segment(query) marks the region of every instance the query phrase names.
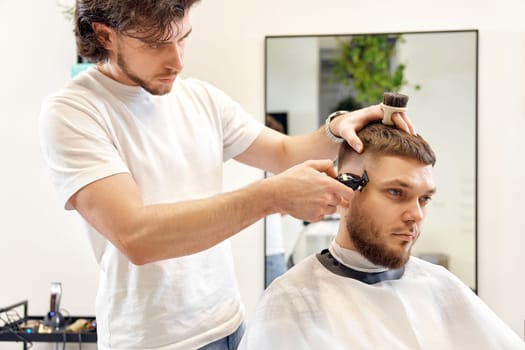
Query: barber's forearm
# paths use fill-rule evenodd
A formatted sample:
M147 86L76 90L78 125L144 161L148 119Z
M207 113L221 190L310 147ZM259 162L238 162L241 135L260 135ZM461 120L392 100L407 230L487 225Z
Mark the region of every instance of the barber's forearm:
M309 134L287 138L284 142L283 151L285 155L282 159L287 159L287 163L282 165L279 172L287 169L292 166L311 159L335 159L339 148L339 144L330 141L326 135L323 127Z
M274 201L273 192L265 182L260 182L240 190L215 196L206 199L170 204L162 204L147 206L137 209L135 218L126 227L131 231L118 233L120 240L120 250L135 264L140 265L164 259L184 256L208 249L228 238L267 215L277 211Z

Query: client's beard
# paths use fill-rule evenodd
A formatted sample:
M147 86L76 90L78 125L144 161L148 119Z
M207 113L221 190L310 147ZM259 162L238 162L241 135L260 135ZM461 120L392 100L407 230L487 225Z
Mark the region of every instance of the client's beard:
M351 214L346 216L346 227L350 238L354 246L359 253L374 264L390 268L399 268L404 266L410 258L411 249L413 242L405 242L410 245L409 250L396 250L392 249L381 241L380 232L373 220L364 213L361 212L358 205L352 205ZM415 238L419 237L419 232L416 232Z

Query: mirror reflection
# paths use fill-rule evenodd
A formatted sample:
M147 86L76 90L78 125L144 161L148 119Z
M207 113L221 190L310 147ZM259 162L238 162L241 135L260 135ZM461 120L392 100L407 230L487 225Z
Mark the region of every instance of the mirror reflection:
M328 115L337 110L352 110L381 102L384 91L396 91L410 96L407 113L418 131L432 146L437 156L434 175L438 190L429 208L420 238L412 250L412 254L447 268L477 292L476 250L477 220L477 147L477 31L430 32L315 36L275 36L266 38L266 125L291 135L307 133L321 126ZM327 216L319 223L306 223L285 215L276 214L267 217L265 228L266 284L309 255L316 253L327 247L336 234L339 220L337 215Z

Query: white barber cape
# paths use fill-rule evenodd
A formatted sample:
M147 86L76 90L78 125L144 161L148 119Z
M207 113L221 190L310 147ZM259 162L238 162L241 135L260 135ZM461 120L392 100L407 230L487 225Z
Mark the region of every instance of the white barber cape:
M375 284L367 284L355 279L338 275L323 266L316 255L312 255L272 283L264 293L240 345L239 350L249 350L355 349L392 350L397 349L468 350L499 349L512 350L525 349L525 343L501 320L464 284L444 268L414 257L410 258L400 279L382 281ZM387 269L373 265L357 253L340 247L334 241L328 250L336 260L355 270L369 272L380 272Z

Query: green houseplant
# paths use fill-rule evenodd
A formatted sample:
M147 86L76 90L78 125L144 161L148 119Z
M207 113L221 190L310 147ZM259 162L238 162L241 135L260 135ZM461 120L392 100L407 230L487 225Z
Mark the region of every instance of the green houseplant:
M60 9L60 11L65 18L69 21L73 21L75 8L75 5L59 3L57 3L57 5Z
M396 45L404 40L401 34L378 34L376 35L356 35L349 38L338 39L337 44L338 48L337 53L333 61L333 67L332 71L334 79L346 86L352 86L355 92L340 102L337 109L354 109L361 106L377 103L383 100L383 93L387 91L398 92L404 86L409 84L404 77L405 65L400 63L395 66L394 58L396 51ZM415 90L421 89L419 85L414 85Z

